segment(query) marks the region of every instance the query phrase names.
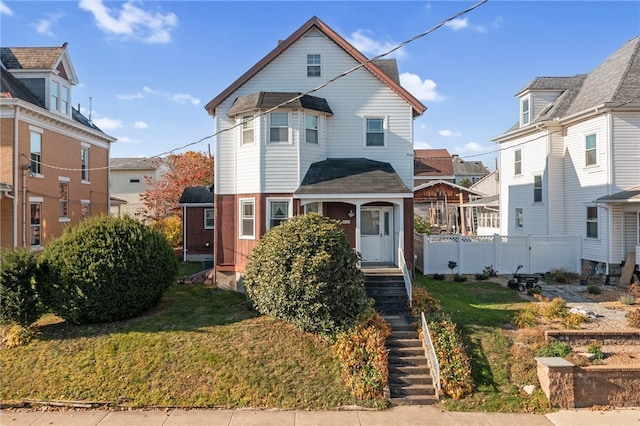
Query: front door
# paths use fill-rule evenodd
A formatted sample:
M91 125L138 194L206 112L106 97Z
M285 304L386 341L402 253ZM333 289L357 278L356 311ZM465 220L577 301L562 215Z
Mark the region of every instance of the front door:
M392 207L362 207L361 214L360 250L362 258L362 262L393 262L392 249L393 234Z

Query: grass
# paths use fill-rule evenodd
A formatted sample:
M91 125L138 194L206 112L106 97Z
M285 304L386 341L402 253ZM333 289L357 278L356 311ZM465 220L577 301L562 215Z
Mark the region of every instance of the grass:
M0 350L0 398L4 401L39 400L77 400L135 407L190 407L331 409L342 405L367 404L352 398L340 380L340 367L327 341L275 319L257 315L249 307L244 295L199 285L176 285L169 289L159 305L138 318L114 323L77 326L67 324L51 314L40 319L37 336L27 346ZM190 270L182 269L182 274L197 272L198 267ZM381 401L368 401L372 406Z
M550 408L544 394L539 390L529 396L520 391L518 387L511 383L511 341L503 326L510 324L515 314L526 305L517 293L490 281L464 283L434 280L419 274L416 279L418 285L425 287L441 304L443 312L448 313L461 330L466 350L471 359L475 390L473 394L460 400L446 399L441 403L449 410L456 411L519 412L549 412Z

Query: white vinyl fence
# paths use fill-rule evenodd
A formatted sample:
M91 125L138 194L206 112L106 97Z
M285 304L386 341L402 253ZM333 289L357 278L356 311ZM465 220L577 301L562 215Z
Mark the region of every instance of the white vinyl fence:
M502 236L498 235L488 236L438 235L415 234L416 268L426 275L435 273L450 274L449 261L454 261L458 264L453 273L468 274L482 273L485 267L491 265L500 275L511 275L519 265L523 265L520 273L542 273L557 269L563 269L569 272L581 273L581 238L577 236Z

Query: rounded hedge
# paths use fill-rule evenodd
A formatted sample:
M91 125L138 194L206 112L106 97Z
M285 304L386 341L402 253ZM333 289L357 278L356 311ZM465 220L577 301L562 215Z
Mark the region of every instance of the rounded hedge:
M37 257L31 250L23 248L8 248L0 251L0 320L4 323L14 323L26 327L30 325L38 319L42 312L41 312L35 280L37 264Z
M164 291L175 281L178 265L177 258L164 236L159 232L129 217L120 218L105 216L100 216L87 219L75 227L67 229L63 235L50 243L39 258L40 274L38 278L45 303L55 314L73 323L88 323L107 322L132 318L158 303Z
M357 257L350 245L347 237L337 221L317 214L307 214L293 217L267 232L261 239L250 256L244 277L243 284L250 299L258 312L284 319L307 331L323 334L333 334L356 323L357 318L370 307L371 303L366 294L363 275L357 266Z

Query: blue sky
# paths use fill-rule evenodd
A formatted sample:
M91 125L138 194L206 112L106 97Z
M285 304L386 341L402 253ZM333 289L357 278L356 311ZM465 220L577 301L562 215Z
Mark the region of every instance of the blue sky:
M204 110L204 105L314 15L321 19L370 58L428 30L477 2L473 1L258 1L114 1L92 0L68 1L0 1L0 43L5 47L59 46L66 41L80 84L73 89L73 102L88 116L90 103L92 119L105 132L119 139L112 147L111 157L147 157L189 150L214 151L213 120ZM480 160L491 169L495 168L496 146L491 140L503 133L518 120L518 105L515 94L537 76L570 76L591 71L627 41L640 33L640 1L506 1L490 0L464 16L395 52L403 85L429 108L415 123L415 148L444 148L469 160Z

